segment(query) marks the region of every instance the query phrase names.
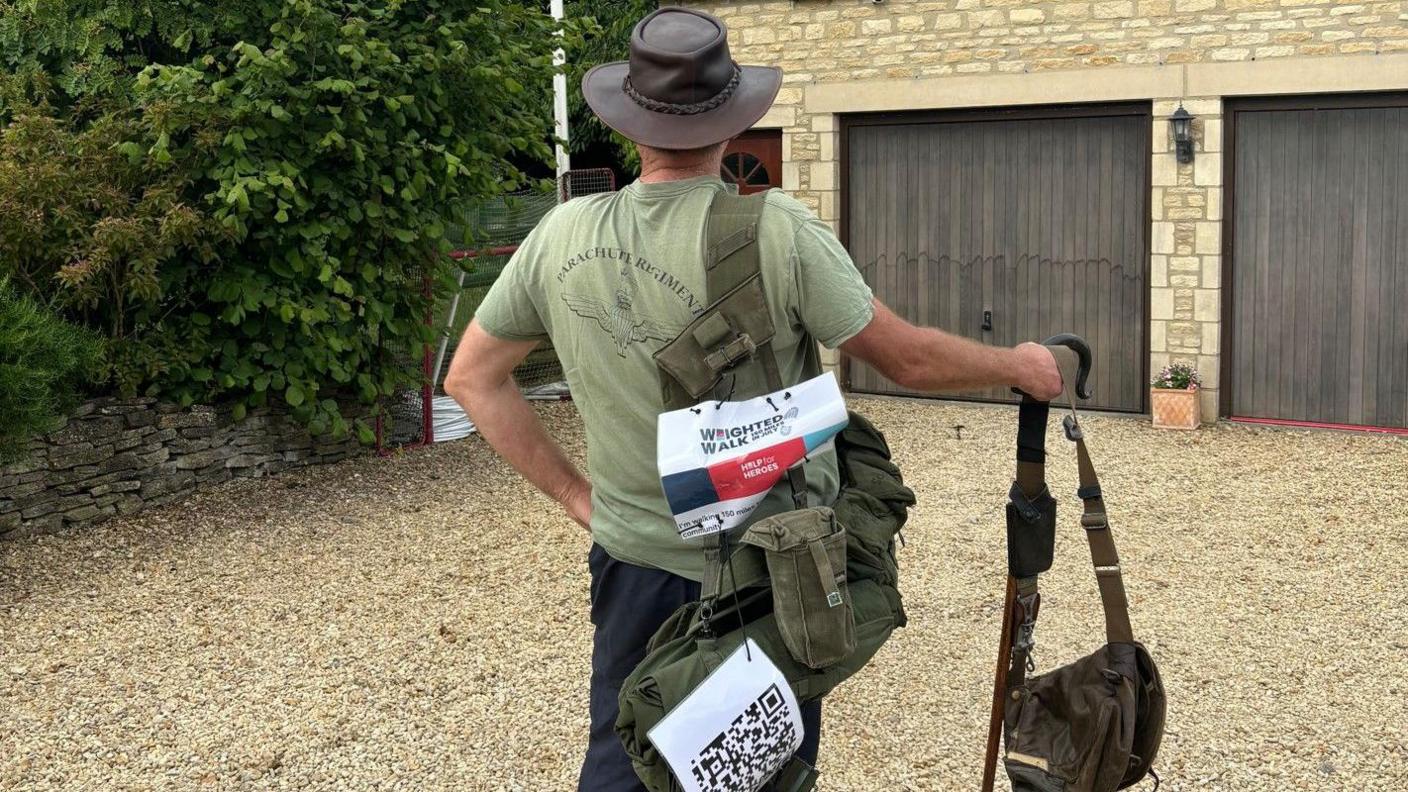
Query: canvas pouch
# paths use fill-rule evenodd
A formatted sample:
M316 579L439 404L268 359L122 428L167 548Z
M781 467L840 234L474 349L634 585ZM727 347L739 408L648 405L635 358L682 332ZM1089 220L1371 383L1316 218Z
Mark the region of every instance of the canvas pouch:
M760 520L745 531L740 542L763 549L771 583L777 624L789 653L800 663L814 669L826 668L853 652L856 645L854 613L847 582L846 533L829 507L814 507L787 512Z
M660 371L667 376L663 379L665 404L672 404L674 388L682 389L689 396L683 403L690 406L710 393L726 371L751 358L758 348L772 340L774 331L760 275L755 274L722 296L675 338L655 353L654 358Z

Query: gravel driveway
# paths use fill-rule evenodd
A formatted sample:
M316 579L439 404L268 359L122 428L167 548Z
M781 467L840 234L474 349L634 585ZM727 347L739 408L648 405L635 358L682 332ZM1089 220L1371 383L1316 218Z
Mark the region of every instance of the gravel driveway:
M584 740L590 627L587 621L586 537L472 438L386 460L370 458L226 487L175 506L70 534L0 543L0 790L565 790L573 788ZM1408 789L1408 494L1408 439L1224 425L1191 434L1156 431L1136 419L1093 417L1085 421L1126 567L1136 631L1160 661L1170 697L1169 729L1157 767L1170 790ZM919 498L901 558L910 621L869 668L828 699L821 790L974 790L978 784L1005 572L1002 506L1011 475L1014 410L894 401L858 402L884 431ZM1053 424L1053 481L1064 511L1055 567L1046 578L1037 660L1043 669L1094 649L1102 632L1087 551L1075 525L1074 468ZM580 427L569 403L541 407L558 434L580 451Z

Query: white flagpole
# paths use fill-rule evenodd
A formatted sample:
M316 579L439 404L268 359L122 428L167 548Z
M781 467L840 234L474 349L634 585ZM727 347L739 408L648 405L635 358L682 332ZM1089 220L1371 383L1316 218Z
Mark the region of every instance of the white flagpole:
M565 145L569 137L567 88L566 75L559 72L553 77L554 98L555 133L559 140L556 146L556 166L560 197L563 193L561 182L564 174L571 169L569 153ZM551 13L554 19L560 22L564 17L564 0L551 0ZM565 64L565 52L561 47L554 51L553 62L559 67Z

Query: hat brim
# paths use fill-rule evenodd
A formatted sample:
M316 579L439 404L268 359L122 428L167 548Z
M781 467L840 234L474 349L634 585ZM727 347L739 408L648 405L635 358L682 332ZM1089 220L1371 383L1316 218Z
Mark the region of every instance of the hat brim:
M620 61L598 65L583 77L582 89L586 103L604 123L630 140L655 148L676 150L700 148L730 139L752 127L770 108L782 84L782 70L776 67L740 66L741 76L733 95L717 108L693 115L676 115L646 110L624 93L623 83L628 71L628 62Z

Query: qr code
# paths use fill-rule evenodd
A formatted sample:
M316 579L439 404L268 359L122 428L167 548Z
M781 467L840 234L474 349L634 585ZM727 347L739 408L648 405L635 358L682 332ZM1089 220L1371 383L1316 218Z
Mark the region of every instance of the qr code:
M789 717L786 702L777 685L773 683L730 724L729 728L710 741L690 763L690 768L701 792L753 792L770 779L789 758L800 742L794 723Z

